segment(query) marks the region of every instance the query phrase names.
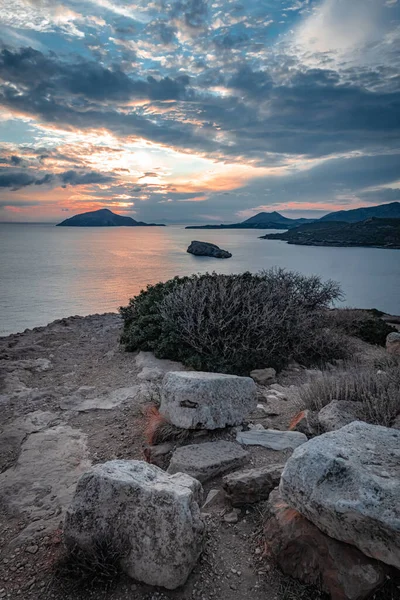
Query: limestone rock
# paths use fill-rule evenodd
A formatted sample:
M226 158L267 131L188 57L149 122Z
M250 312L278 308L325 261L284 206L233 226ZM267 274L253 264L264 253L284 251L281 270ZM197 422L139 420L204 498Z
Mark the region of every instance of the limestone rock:
M231 253L218 247L217 245L211 243L198 241L192 241L187 250L187 252L197 256L206 256L215 258L219 258L223 259L232 257Z
M114 460L94 467L80 478L72 504L66 513L64 535L67 547L77 546L85 552L93 552L94 545L101 539L107 539L115 552L121 554L121 567L128 575L147 584L173 589L183 585L194 566L202 550L204 527L198 504L201 500L202 488L199 482L185 474L169 475L157 467L141 461L130 461Z
M215 373L187 371L180 372L170 372L165 375L162 386L160 412L169 422L179 427L187 429L214 429L241 424L248 413L252 412L257 407L256 388L255 383L251 378Z
M338 430L324 434L297 448L287 462L281 478L280 490L284 500L315 524L320 529L332 537L354 545L367 555L394 566L400 569L400 430L358 422L354 422Z
M389 354L395 355L396 356L400 356L400 332L393 332L389 334L388 335L386 339L386 348Z
M264 467L241 471L226 475L223 479L223 486L227 494L227 496L233 506L239 506L256 503L265 500L267 500L272 490L279 485L281 474L285 465L272 465Z
M332 401L320 410L318 416L318 420L322 430L327 432L336 430L352 422L360 420L362 418L363 406L361 402L343 401Z
M248 459L248 453L242 449L239 445L233 442L223 441L216 441L184 446L177 449L173 455L168 469L168 473L186 473L202 482L240 467L247 463Z
M308 585L320 585L325 592L329 594L332 600L361 600L370 597L371 593L385 581L385 568L383 564L367 557L354 547L331 538L323 533L313 524L283 501L277 489L271 493L268 508L268 518L264 530L264 537L267 551L284 573L293 577Z
M275 369L271 368L265 368L263 369L258 369L251 371L250 376L254 381L260 385L269 385L275 381L276 373Z
M307 436L302 433L294 431L282 431L269 429L259 430L253 429L249 431L242 431L237 433L236 439L240 444L251 445L258 445L275 450L284 450L289 448L293 449L307 442Z

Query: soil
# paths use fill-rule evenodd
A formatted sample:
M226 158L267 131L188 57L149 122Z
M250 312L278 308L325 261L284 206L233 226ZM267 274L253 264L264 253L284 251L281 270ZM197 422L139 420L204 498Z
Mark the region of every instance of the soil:
M205 551L184 587L174 591L157 590L122 576L93 587L81 582L76 572L70 577L60 567L64 553L62 534L63 515L72 498L78 477L93 464L113 459L144 459L148 407L158 400L160 378L166 371L185 368L175 362L158 360L149 353L126 353L119 345L121 322L118 315L107 314L63 319L42 327L0 339L0 404L2 416L0 433L0 598L75 600L90 598L113 600L134 599L264 600L315 599L321 597L315 589L311 591L284 577L263 557L262 527L263 503L242 509L235 523L227 523L224 517L233 509L223 501L206 509L207 537ZM276 390L259 387L259 397L267 411L259 409L249 418L252 422L276 429L285 429L298 409L294 384L303 375L295 368L281 380L285 387ZM254 446L249 448L252 466L285 463L291 451L278 452ZM187 438L184 443L207 441L218 438L235 439L236 430L228 430ZM215 480L204 484L205 497L210 489L221 488L221 480Z

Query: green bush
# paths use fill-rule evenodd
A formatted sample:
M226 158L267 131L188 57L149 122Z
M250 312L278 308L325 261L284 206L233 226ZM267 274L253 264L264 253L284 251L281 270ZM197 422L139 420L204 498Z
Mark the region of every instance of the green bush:
M339 337L330 327L327 308L342 295L338 284L331 281L323 282L316 276L309 277L277 268L257 274L221 275L215 273L178 278L151 286L130 301L129 305L120 309L124 322L123 342L127 350L151 350L156 356L180 361L193 369L242 374L248 374L252 369L271 366L279 370L292 358L306 364L319 364L325 361L346 357L347 345L344 336Z
M343 309L333 310L331 314L334 327L342 330L345 334L359 338L368 343L375 345L385 346L386 338L389 333L398 331L396 329L384 321L380 318L383 313L376 310Z

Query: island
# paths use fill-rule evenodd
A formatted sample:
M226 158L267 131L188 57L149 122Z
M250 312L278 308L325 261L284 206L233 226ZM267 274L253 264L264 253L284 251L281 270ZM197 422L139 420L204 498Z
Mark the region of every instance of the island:
M79 214L67 219L62 222L57 224L57 226L84 227L104 227L127 226L133 227L144 226L166 226L162 224L148 223L137 221L130 217L126 216L122 216L112 212L108 209L97 210Z
M289 229L307 223L314 222L314 219L298 218L300 219L291 219L286 217L275 211L273 212L262 212L242 222L234 224L206 225L197 225L187 226L186 229L285 229Z
M321 221L315 222L311 224L306 224L285 232L264 235L259 239L280 240L284 240L290 244L318 246L350 246L371 247L395 249L400 249L400 219L371 218L361 222Z
M231 253L218 247L217 245L207 242L196 241L192 241L188 248L187 247L187 252L192 254L196 256L205 256L224 259L232 257Z

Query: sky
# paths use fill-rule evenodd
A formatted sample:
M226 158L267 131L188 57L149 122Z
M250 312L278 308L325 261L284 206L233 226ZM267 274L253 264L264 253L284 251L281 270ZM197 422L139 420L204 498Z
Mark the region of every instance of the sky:
M277 210L288 216L320 216L330 211L400 201L400 0L60 0L1 0L0 5L0 221L56 222L82 212L104 208L141 220L169 223L215 223L240 221L259 212Z

